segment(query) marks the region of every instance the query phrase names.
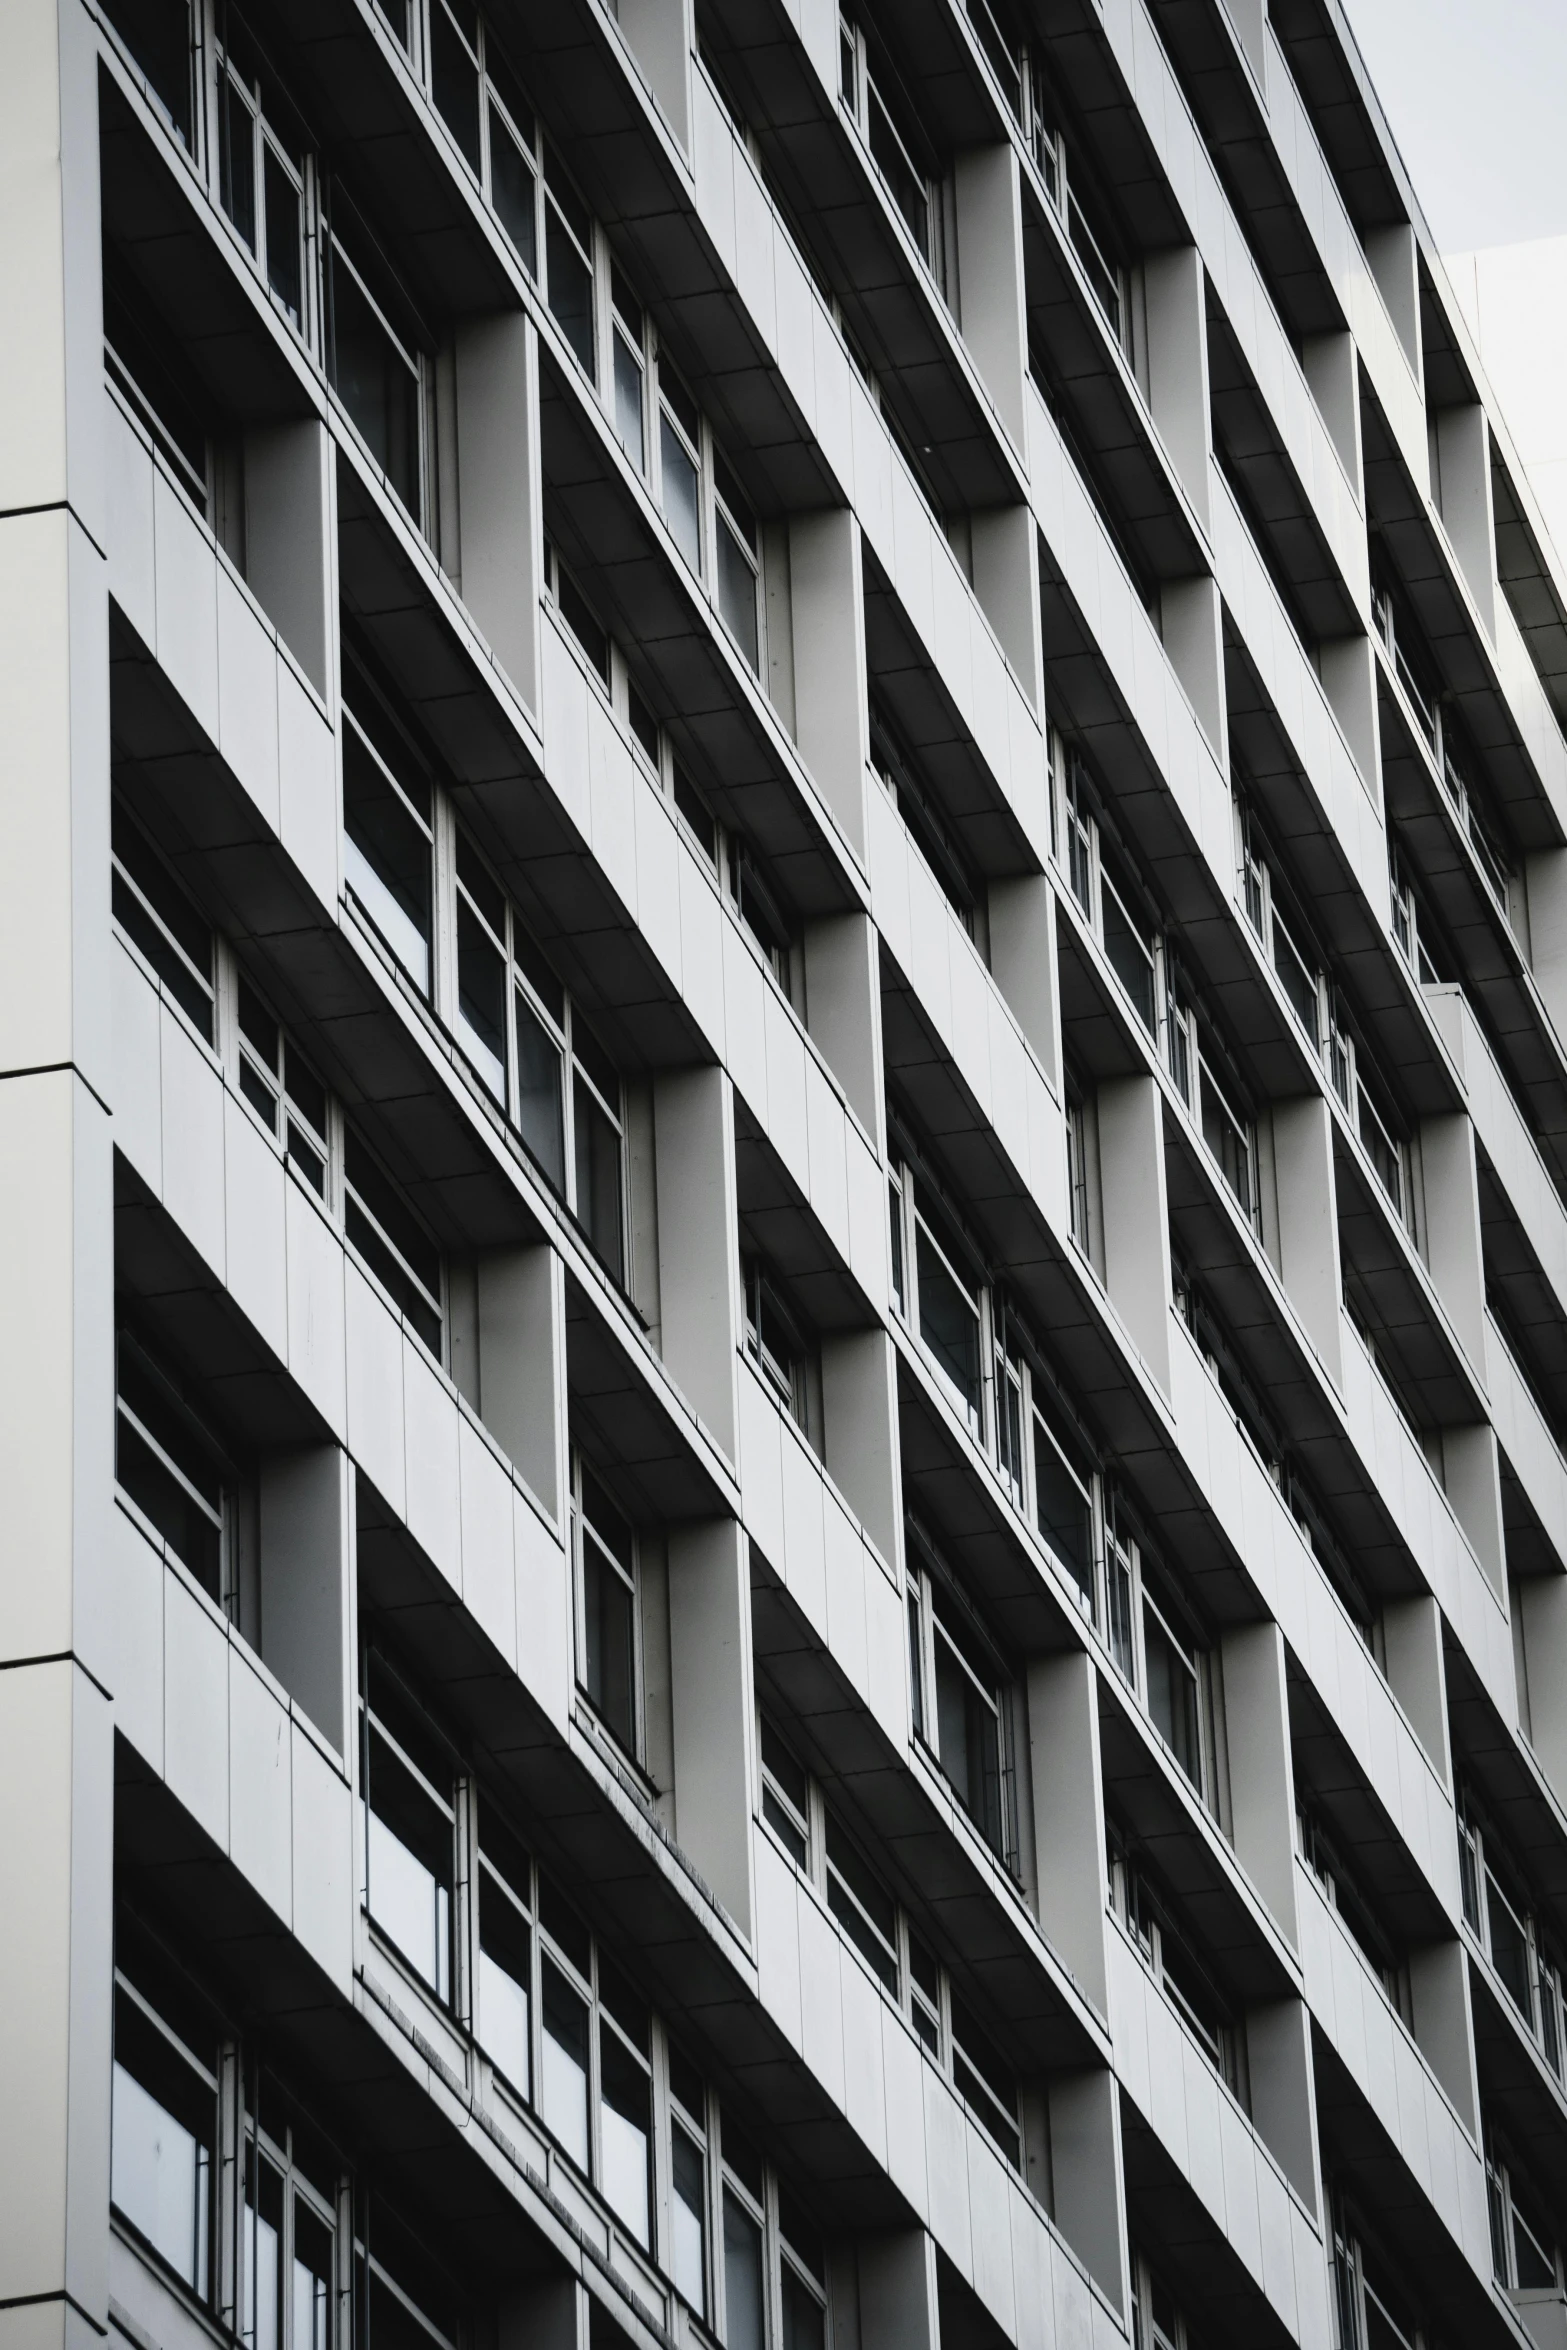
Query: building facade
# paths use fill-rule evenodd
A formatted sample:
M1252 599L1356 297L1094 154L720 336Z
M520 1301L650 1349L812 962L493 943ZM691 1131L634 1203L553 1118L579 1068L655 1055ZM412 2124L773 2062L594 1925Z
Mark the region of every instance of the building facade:
M1002 2350L1451 2350L1567 2341L1567 581L1334 0L431 0L10 0L0 81L0 260L11 332L0 504L0 1310L7 1335L0 1429L0 2350Z

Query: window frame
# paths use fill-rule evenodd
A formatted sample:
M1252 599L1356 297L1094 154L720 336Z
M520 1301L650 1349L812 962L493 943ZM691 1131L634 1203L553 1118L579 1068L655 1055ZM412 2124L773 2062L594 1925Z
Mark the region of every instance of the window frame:
M574 1664L576 1689L618 1752L643 1775L646 1755L645 1670L643 1630L643 1581L640 1537L636 1526L608 1493L578 1446L572 1444L570 1506L574 1598ZM614 1581L620 1585L628 1611L630 1629L628 1686L629 1738L618 1730L593 1694L589 1678L587 1573L589 1540ZM605 1532L592 1523L585 1494L585 1481L589 1479L621 1518L630 1548L629 1562L616 1553Z
M1008 1667L995 1640L924 1528L911 1517L906 1526L906 1601L909 1617L913 1733L952 1789L955 1800L995 1858L1012 1877L1018 1878L1020 1864L1016 1790L1018 1727L1016 1719L1016 1676ZM963 1796L955 1770L944 1753L939 1692L939 1661L948 1653L986 1712L994 1742L995 1798L994 1830ZM948 1616L959 1618L966 1644L988 1663L989 1677L982 1677L972 1654L966 1653Z

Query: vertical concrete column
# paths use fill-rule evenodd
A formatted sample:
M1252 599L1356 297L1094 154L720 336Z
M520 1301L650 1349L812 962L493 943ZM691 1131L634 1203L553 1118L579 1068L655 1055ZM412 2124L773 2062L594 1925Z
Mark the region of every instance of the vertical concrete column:
M352 1719L352 1478L346 1454L330 1444L275 1454L264 1459L260 1476L260 1652L266 1664L340 1754L347 1756Z
M1145 1364L1166 1394L1170 1391L1169 1314L1172 1284L1160 1089L1151 1075L1102 1082L1096 1090L1106 1282L1110 1298Z
M660 109L681 147L691 153L692 61L696 45L693 0L619 0L613 13Z
M246 578L259 603L331 712L335 706L335 618L337 607L336 473L330 434L317 418L248 430L243 443Z
M747 1538L738 1524L728 1519L670 1528L667 1541L675 1827L677 1840L743 1933L750 1936L753 1912L751 1866L753 1676Z
M975 513L970 516L972 575L976 596L1034 711L1043 711L1042 621L1037 556L1037 527L1030 507L1019 504Z
M1468 1963L1461 1943L1455 1938L1411 1953L1409 1968L1413 2028L1416 2042L1470 2132L1479 2137L1479 2110Z
M806 1022L810 1032L878 1150L884 1146L885 1094L881 1045L881 999L878 939L869 916L855 912L807 923L804 932Z
M1129 2303L1127 2232L1119 2096L1115 2074L1106 2068L1052 2076L1047 2089L1054 2219L1064 2238L1118 2311L1126 2313Z
M790 520L789 539L797 740L804 761L862 865L867 855L866 771L869 746L863 584L859 527L851 511L837 509Z
M991 882L987 893L992 976L1052 1082L1060 1086L1062 1055L1058 966L1053 890L1046 874L1033 874Z
M1567 1576L1554 1573L1516 1582L1511 1593L1521 1634L1527 1681L1527 1719L1530 1744L1559 1801L1567 1806Z
M1498 588L1489 430L1483 405L1475 403L1439 410L1435 419L1435 499L1465 580L1490 634L1495 637Z
M543 562L537 331L522 313L508 312L462 323L457 330L455 356L458 451L458 508L461 590L466 604L525 703L538 712L541 651L539 639Z
M1420 1142L1426 1253L1433 1284L1473 1368L1483 1382L1486 1359L1483 1247L1474 1132L1469 1115L1457 1112L1421 1121Z
M935 2244L927 2231L920 2228L861 2237L857 2250L859 2350L941 2350Z
M901 1485L896 1394L896 1356L890 1337L881 1327L827 1336L820 1347L826 1467L888 1564L896 1568L900 1554Z
M0 453L0 797L7 851L0 867L0 1483L6 1499L0 1547L0 2056L0 2346L88 2345L107 2333L113 1800L111 1595L102 1584L110 1545L113 1407L113 1265L108 848L109 722L96 29L76 0L20 0L7 13L0 109L6 199L0 210L0 290L14 362L6 374Z
M1338 722L1366 790L1379 811L1383 807L1375 656L1369 635L1323 641L1317 649L1318 671L1324 693Z
M568 1479L564 1267L555 1252L543 1243L532 1247L491 1253L477 1261L478 1369L476 1407L485 1424L540 1501L559 1520Z
M1288 1297L1334 1384L1342 1387L1342 1274L1337 1229L1331 1112L1323 1096L1313 1095L1273 1105L1272 1130L1281 1276Z
M1160 590L1160 629L1166 652L1222 770L1228 772L1227 708L1223 656L1221 599L1216 581L1205 573L1189 579L1164 583Z
M1390 1603L1383 1610L1383 1631L1388 1683L1413 1727L1442 1785L1451 1787L1451 1758L1440 1608L1432 1595L1423 1594Z
M1245 2020L1252 2121L1309 2211L1316 2216L1320 2203L1320 2172L1309 2012L1303 2000L1293 1997L1250 2009Z
M1283 1635L1275 1622L1265 1621L1232 1629L1221 1640L1225 1732L1229 1761L1229 1797L1236 1853L1286 1939L1297 1948L1299 1939L1295 1892L1294 1786Z
M655 1153L659 1212L658 1248L664 1361L715 1439L733 1460L737 1453L736 1345L740 1327L737 1214L732 1088L726 1074L715 1066L659 1077L654 1088Z
M1419 307L1418 252L1414 230L1407 221L1366 234L1362 243L1370 270L1417 382L1421 380L1422 370Z
M1537 989L1560 1036L1567 1039L1567 848L1550 848L1531 853L1525 861L1525 882L1531 967Z
M1180 247L1146 257L1143 266L1150 404L1154 420L1176 472L1205 529L1210 527L1211 406L1206 331L1205 279L1196 247Z
M1364 501L1357 356L1353 336L1346 330L1306 338L1302 346L1302 364L1311 393L1359 503Z
M1022 453L1026 444L1027 337L1020 174L1016 153L1010 144L998 144L960 152L953 161L960 313L963 338L1015 448Z
M1440 1436L1443 1486L1460 1524L1498 1595L1506 1593L1505 1535L1499 1454L1494 1430L1487 1421L1471 1425L1443 1429Z
M1075 1650L1030 1660L1027 1677L1027 1711L1038 1908L1042 1930L1086 1996L1101 2014L1108 2014L1108 1970L1106 1948L1106 1831L1096 1669L1090 1656Z

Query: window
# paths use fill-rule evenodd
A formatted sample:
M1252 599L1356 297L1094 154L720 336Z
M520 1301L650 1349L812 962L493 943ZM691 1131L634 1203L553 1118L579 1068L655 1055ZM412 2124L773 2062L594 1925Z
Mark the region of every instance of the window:
M982 915L985 897L984 883L974 877L930 786L920 775L912 756L902 748L892 720L873 702L870 723L870 764L894 803L912 839L970 938L985 952L987 943Z
M164 993L184 1012L206 1044L216 1043L214 933L116 794L111 807L111 900L114 922L144 957Z
M347 255L334 228L326 243L329 380L379 469L417 527L424 526L423 465L423 374L419 349L392 325L386 307L372 294L367 278Z
M612 359L612 408L616 429L626 453L639 473L647 470L645 395L645 364L646 324L642 308L617 265L611 264Z
M820 2233L789 2188L763 2160L738 2124L726 2111L720 2121L722 2156L721 2223L721 2336L727 2350L766 2350L771 2341L781 2350L824 2350L827 2326L826 2264ZM768 2315L770 2307L778 2312L776 2334Z
M609 637L586 596L550 541L545 540L545 573L546 585L563 620L606 692L610 689L612 674Z
M897 1289L906 1314L949 1397L974 1434L984 1441L985 1351L982 1324L983 1281L932 1185L904 1165L895 1167L891 1195Z
M1322 1010L1323 984L1315 958L1301 943L1304 933L1287 921L1279 903L1281 891L1275 868L1264 848L1259 828L1252 813L1237 801L1236 816L1239 849L1241 898L1249 921L1273 967L1291 1009L1314 1054L1320 1052L1324 1025Z
M406 739L368 687L355 678L344 701L343 772L346 877L349 890L423 995L431 993L433 935L434 817L432 784Z
M578 1679L595 1712L630 1758L639 1758L641 1733L639 1607L636 1536L632 1527L578 1454L574 1463L573 1521L578 1579Z
M659 367L660 411L660 473L663 513L678 547L699 578L703 571L703 541L701 507L701 418L698 406L673 366L666 359Z
M1256 1224L1260 1215L1260 1201L1255 1178L1255 1136L1251 1118L1237 1106L1225 1079L1218 1074L1207 1052L1199 1045L1197 1053L1198 1089L1198 1117L1202 1137L1248 1223Z
M1031 77L1031 149L1048 198L1059 217L1092 298L1101 311L1113 337L1130 362L1133 355L1132 315L1128 274L1115 253L1115 240L1102 202L1089 183L1079 155L1073 150L1047 102L1036 71Z
M319 1198L326 1199L329 1153L327 1092L248 982L241 976L236 993L240 1090L276 1142L282 1145L288 1164L298 1170Z
M465 2333L462 2306L455 2284L380 2197L373 2193L362 2199L363 2232L356 2237L355 2256L365 2350L456 2350Z
M840 15L840 98L864 140L877 171L920 256L946 298L945 191L926 140L915 119L890 59L846 11Z
M1212 1723L1211 1652L1194 1613L1171 1576L1135 1536L1123 1498L1112 1495L1105 1510L1105 1631L1112 1658L1123 1678L1139 1696L1149 1719L1197 1794L1210 1810L1216 1809Z
M195 148L195 110L194 69L196 50L189 0L113 0L106 14L145 78L147 86L187 148Z
M709 2303L709 2144L706 2094L699 2075L678 2049L669 2049L671 2192L670 2242L668 2268L677 2290L699 2317L707 2318Z
M754 850L744 841L731 835L726 843L730 896L739 917L755 942L783 995L793 1003L794 952L794 927L781 896Z
M306 333L305 256L307 210L307 158L303 142L284 127L292 122L292 111L249 56L227 18L218 84L219 193L223 207L277 303L296 331Z
M925 2051L963 2097L973 2117L1017 2169L1022 2166L1019 2084L985 2029L815 1782L799 1763L775 1723L763 1712L760 1717L763 1819L892 2000L901 2008Z
M1134 2246L1130 2257L1133 2350L1195 2350L1195 2340L1177 2303L1151 2265Z
M1505 2159L1487 2135L1485 2162L1493 2268L1497 2283L1522 2299L1534 2294L1558 2295L1562 2290L1562 2258L1549 2223L1528 2192L1525 2173Z
M1339 2196L1333 2196L1333 2236L1330 2261L1337 2350L1422 2350L1422 2338L1400 2286L1378 2249L1370 2243Z
M372 1919L442 2005L453 1998L453 1903L456 1880L456 1767L451 1753L378 1656L368 1659L362 1700L363 1738L361 1761L365 1815L366 1906Z
M1089 1101L1081 1082L1068 1072L1064 1086L1064 1135L1066 1152L1069 1228L1072 1240L1086 1258L1091 1254L1091 1232L1089 1208Z
M1389 1104L1389 1096L1375 1062L1352 1027L1343 1000L1335 991L1330 998L1327 1037L1327 1065L1329 1078L1372 1171L1401 1223L1414 1236L1414 1206L1408 1146L1397 1130L1398 1121Z
M466 835L458 831L455 852L456 1032L471 1063L512 1121L547 1180L573 1210L590 1243L617 1283L624 1280L624 1104L619 1073Z
M1109 1904L1134 1943L1149 1970L1208 2061L1242 2104L1246 2102L1243 2037L1229 2003L1180 1918L1172 1901L1118 1829L1111 1826L1109 1848Z
M545 218L545 291L551 312L578 361L590 378L596 377L596 347L594 317L593 223L588 211L553 152L546 147L544 160Z
M443 1359L443 1269L440 1249L352 1127L346 1129L344 1140L344 1210L346 1238L437 1361Z
M1106 958L1139 1021L1151 1036L1156 1034L1166 958L1162 932L1128 851L1119 843L1081 753L1051 729L1050 742L1052 848L1076 902L1102 943Z
M729 467L715 449L713 463L715 510L716 593L719 612L753 673L759 668L760 541L756 519Z
M1328 1907L1338 1916L1397 2013L1412 2030L1412 2011L1408 1972L1393 1941L1380 1924L1356 1872L1310 1802L1298 1796L1296 1816L1298 1845Z
M808 1347L798 1323L777 1283L757 1258L741 1261L746 1320L746 1350L775 1395L804 1432L810 1433Z
M180 1383L139 1338L122 1329L116 1347L116 1485L168 1557L178 1561L218 1606L234 1614L238 1599L234 1533L236 1475L222 1447L186 1399Z
M337 2238L337 2194L340 2166L327 2145L293 2110L292 2101L264 2074L252 2110L245 2112L244 2173L239 2256L242 2279L240 2335L248 2350L334 2350L340 2284Z
M908 1543L910 1574L908 1599L913 1717L916 1733L936 1757L957 1798L998 1858L1010 1867L1015 1860L1012 1772L1011 1681L984 1626L929 1539L911 1522Z
M114 1976L111 2150L111 2200L116 2213L201 2302L213 2298L217 2212L220 2041L215 2021L174 1970L140 1947L122 1951Z
M1562 1960L1504 1840L1486 1820L1470 1790L1461 1795L1458 1823L1460 1870L1464 1918L1514 2010L1559 2080L1564 2077L1564 2052L1567 2048L1567 2011Z

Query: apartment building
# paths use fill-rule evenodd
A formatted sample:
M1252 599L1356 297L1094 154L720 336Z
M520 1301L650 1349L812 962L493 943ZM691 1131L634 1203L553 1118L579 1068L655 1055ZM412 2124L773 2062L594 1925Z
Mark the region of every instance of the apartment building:
M1470 2350L1567 2344L1567 582L1335 0L63 0L10 0L0 76L0 272L10 339L0 460L0 1360L0 2350Z

